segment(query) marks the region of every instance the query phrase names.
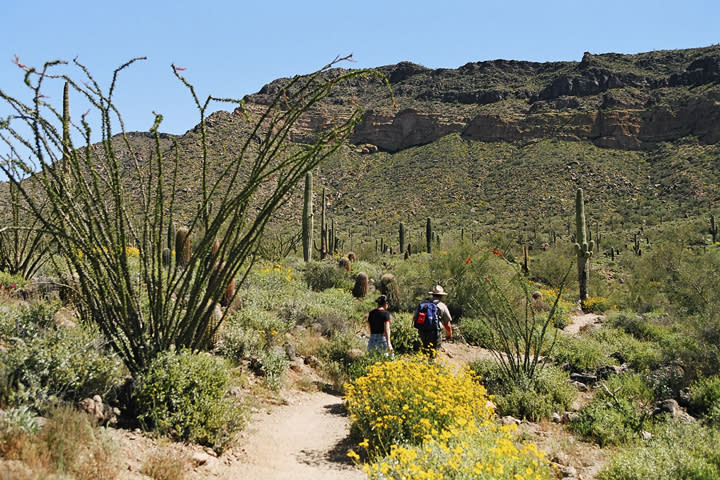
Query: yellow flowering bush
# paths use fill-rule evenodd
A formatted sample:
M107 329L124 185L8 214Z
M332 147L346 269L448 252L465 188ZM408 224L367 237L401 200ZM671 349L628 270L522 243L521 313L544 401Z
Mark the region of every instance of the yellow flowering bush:
M369 479L482 479L505 480L549 480L554 478L553 468L543 452L538 450L534 444L521 444L516 441L513 434L514 426L500 426L487 422L480 424L472 422L462 426L454 426L437 437L430 438L421 445L409 446L392 446L388 455L364 466L364 470Z
M601 313L605 311L609 308L608 302L606 298L598 296L593 297L588 297L583 303L583 307L585 311L590 312Z
M362 445L372 454L389 454L391 445L408 444L417 445L426 440L439 436L451 426L488 422L494 412L494 405L490 400L484 387L476 381L475 377L468 368L454 374L449 368L434 362L423 356L412 356L389 362L381 362L369 367L366 374L347 385L345 400L352 422L353 435L365 439Z

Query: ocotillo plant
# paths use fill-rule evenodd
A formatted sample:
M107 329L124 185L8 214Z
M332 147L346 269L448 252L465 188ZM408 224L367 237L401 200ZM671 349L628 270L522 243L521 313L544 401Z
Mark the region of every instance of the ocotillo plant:
M303 258L305 262L310 262L312 258L312 248L313 244L312 240L313 230L313 216L312 193L312 172L307 172L305 178L304 201L302 224L302 238Z
M187 88L200 114L197 128L199 148L190 154L197 163L197 182L191 199L176 186L188 166L185 154L169 155L160 135L162 116L158 114L149 132L150 146L146 149L123 131L123 121L114 97L119 76L140 59L136 58L115 69L108 89L102 89L85 66L75 60L76 70L66 69L61 61L52 61L38 68L25 67L24 85L29 89L28 102L0 90L0 111L6 112L0 124L0 171L17 189L43 231L62 249L61 266L77 279L83 319L95 323L133 375L141 374L158 354L171 348L208 349L228 310L216 317L217 307L232 280L237 278L236 293L248 274L269 221L306 174L344 145L363 115L360 106L348 104L347 110L315 133L313 142L305 144L288 143L297 121L327 98L338 84L368 76L382 76L373 71L333 69L335 62L315 73L284 80L262 112L249 112L240 100L200 99L179 68L171 67L172 74ZM217 102L231 102L249 128L220 162L210 147L214 140L205 118ZM163 268L162 255L167 233L174 220L187 226L195 248L186 268ZM52 103L59 82L64 82L91 107L89 113L64 120L59 108ZM207 261L216 238L220 240L219 268L213 269ZM126 246L137 246L138 261L129 258ZM63 139L63 131L69 128L75 134Z
M579 292L581 305L583 305L588 296L589 270L589 262L594 250L594 241L588 241L586 229L583 194L582 189L578 189L576 193L576 241L574 248L577 258L577 265L579 288Z

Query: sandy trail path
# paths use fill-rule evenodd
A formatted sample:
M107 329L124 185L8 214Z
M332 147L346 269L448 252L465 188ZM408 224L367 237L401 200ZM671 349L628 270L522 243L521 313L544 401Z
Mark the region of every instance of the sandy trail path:
M347 440L349 423L340 397L323 392L296 392L288 404L266 408L254 414L241 439L242 451L238 460L218 478L227 479L265 480L286 479L328 479L362 479L366 476L345 455L351 447Z

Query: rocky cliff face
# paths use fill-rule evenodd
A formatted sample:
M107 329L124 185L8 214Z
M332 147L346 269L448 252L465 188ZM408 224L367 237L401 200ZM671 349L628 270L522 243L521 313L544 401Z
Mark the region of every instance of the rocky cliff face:
M343 105L348 98L354 98L368 110L350 141L356 144L371 144L384 151L395 152L411 147L430 143L450 133L459 133L466 138L483 141L527 142L550 138L591 142L598 146L625 149L647 149L659 143L693 135L702 143L712 144L720 141L720 46L695 49L652 52L634 55L605 54L599 55L585 54L580 62L539 63L499 60L467 64L457 69L430 69L407 62L378 68L389 79L396 104L392 105L389 94L382 81L345 85L331 97L330 102L308 116L295 132L295 139L301 141L311 138L313 130L337 114L336 105ZM286 80L280 79L266 86L257 94L245 98L250 111L261 108Z

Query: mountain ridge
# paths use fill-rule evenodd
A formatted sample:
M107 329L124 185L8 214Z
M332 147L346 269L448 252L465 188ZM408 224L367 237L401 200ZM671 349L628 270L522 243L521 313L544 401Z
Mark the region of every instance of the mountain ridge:
M333 102L340 106L344 104L343 98L353 98L368 111L351 138L353 144L371 144L384 151L395 152L411 147L430 143L449 133L459 133L466 138L479 141L534 141L551 137L579 141L590 141L599 146L626 149L653 149L658 142L674 141L686 136L696 136L701 143L714 144L720 140L720 45L696 49L658 51L629 55L611 53L595 55L586 52L580 62L534 62L510 60L497 60L468 63L456 69L431 69L407 61L376 68L388 78L392 88L395 104L383 92L384 87L380 81L353 82L338 89L330 98L325 110L310 124L321 124L334 116ZM266 85L257 93L245 97L246 106L252 110L257 105L264 106L288 79L278 79ZM311 131L299 129L295 138L301 142Z

